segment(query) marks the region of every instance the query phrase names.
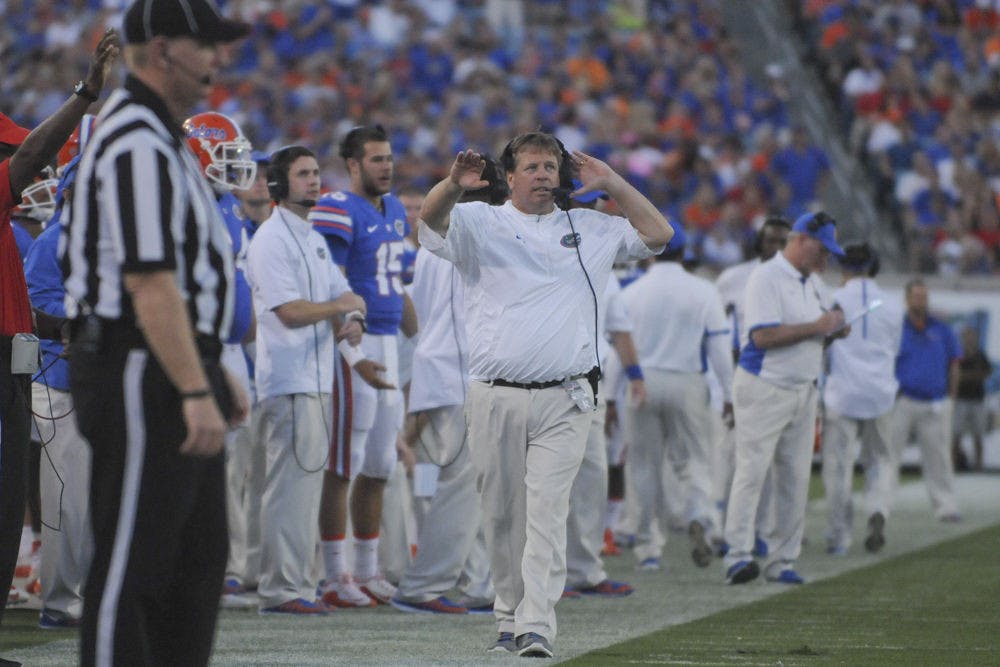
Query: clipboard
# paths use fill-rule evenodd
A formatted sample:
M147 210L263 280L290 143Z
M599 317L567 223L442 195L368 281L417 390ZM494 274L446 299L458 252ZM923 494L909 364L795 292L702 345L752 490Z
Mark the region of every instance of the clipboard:
M849 318L845 320L844 324L839 327L830 335L834 335L842 331L865 316L883 305L882 299L875 299L860 311Z

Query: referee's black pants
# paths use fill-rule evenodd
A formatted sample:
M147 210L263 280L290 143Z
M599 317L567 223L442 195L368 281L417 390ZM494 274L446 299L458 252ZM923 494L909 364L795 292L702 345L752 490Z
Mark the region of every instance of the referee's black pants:
M9 589L16 566L25 510L25 468L30 442L30 375L11 375L11 337L0 335L0 599L0 622L5 608Z
M149 349L122 347L97 353L74 350L71 356L71 390L80 430L93 450L90 498L95 550L84 592L84 612L81 636L81 665L207 665L211 652L227 556L228 543L225 507L224 456L201 458L180 455L179 446L186 434L179 397ZM217 360L204 364L214 387L224 382Z

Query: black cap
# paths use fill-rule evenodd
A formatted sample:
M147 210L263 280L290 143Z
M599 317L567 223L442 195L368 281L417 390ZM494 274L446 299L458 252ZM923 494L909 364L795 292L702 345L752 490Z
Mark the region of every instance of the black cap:
M209 42L229 42L247 36L250 32L250 25L226 19L221 16L212 0L138 0L130 6L125 15L123 26L125 42L132 44L146 43L155 36L174 37L189 37Z

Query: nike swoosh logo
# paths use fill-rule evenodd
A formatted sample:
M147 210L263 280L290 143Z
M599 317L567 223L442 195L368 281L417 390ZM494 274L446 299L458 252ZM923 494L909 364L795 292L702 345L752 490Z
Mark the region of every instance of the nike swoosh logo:
M369 233L373 233L378 227L378 225L374 225L372 226L368 226L367 228L367 232Z

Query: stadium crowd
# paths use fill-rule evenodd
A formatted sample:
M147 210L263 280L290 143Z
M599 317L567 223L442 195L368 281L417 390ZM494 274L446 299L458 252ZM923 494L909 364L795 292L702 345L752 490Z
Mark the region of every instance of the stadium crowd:
M1000 108L1000 7L992 0L894 0L888 3L871 0L805 0L787 3L797 17L829 95L839 109L851 150L864 162L875 180L879 206L890 214L906 245L908 271L936 271L943 275L994 273L1000 251L1000 215L998 211L1000 155L997 140L996 114Z
M228 0L227 11L253 24L253 32L235 54L235 63L216 83L206 105L235 119L258 150L270 150L295 141L315 146L326 188L342 188L348 178L336 154L337 139L356 124L379 123L388 129L398 165L398 185L426 188L440 178L442 159L466 145L496 156L509 137L534 128L552 132L570 149L582 149L609 162L672 219L683 220L693 237L692 251L719 270L740 260L751 235L770 211L795 217L817 203L828 161L803 132L792 132L788 106L790 91L779 66L763 81L752 80L740 59L740 47L727 34L714 2L523 2L510 0L383 2L277 2ZM118 25L125 2L118 0L75 0L49 3L5 2L5 24L0 30L3 53L2 110L29 127L48 115L73 77L68 63L81 63L105 27Z

